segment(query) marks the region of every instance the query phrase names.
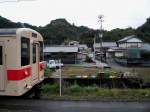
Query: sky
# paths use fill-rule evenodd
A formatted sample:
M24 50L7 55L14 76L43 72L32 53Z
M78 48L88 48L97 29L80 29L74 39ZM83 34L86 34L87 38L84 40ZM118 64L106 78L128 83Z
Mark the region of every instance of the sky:
M2 16L12 21L17 22L22 22L27 23L38 26L44 26L49 23L52 19L53 20L60 18L64 18L69 22L78 26L86 26L90 28L97 29L101 28L100 27L100 23L98 21L98 15L104 15L103 29L107 30L111 30L117 28L124 28L131 27L136 28L144 23L149 16L150 18L150 0L0 0L0 16ZM13 1L20 1L18 2L11 2Z

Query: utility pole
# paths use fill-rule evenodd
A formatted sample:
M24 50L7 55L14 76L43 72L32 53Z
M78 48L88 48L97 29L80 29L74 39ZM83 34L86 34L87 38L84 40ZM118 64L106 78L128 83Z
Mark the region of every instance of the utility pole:
M94 46L93 44L94 48L93 58L95 61L95 46L96 36L94 36Z
M59 61L59 77L60 75L59 80L59 88L60 86L59 91L61 97L62 95L62 80L61 67L61 58Z
M103 49L102 42L103 32L103 28L102 23L104 22L103 17L104 19L104 15L99 15L98 18L99 20L98 21L100 24L100 31L99 35L100 41L100 56L102 62Z

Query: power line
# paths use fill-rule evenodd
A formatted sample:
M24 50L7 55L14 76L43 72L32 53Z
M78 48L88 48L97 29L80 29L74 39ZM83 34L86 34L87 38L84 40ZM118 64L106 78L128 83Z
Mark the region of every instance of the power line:
M17 2L26 1L38 1L36 0L17 0Z
M0 1L0 3L5 3L12 2L16 2L27 1L25 2L30 1L38 1L36 0L3 0L5 1Z
M12 1L8 0L10 1L7 0L5 1L0 1L0 3L4 3L11 2L18 2L16 0L14 1L15 0Z

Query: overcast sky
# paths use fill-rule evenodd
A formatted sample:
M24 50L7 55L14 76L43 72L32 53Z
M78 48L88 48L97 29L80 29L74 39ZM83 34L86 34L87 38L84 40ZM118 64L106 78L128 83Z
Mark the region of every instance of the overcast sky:
M30 0L25 0L18 2L3 2L6 1L18 1L16 0L0 0L0 15L15 22L23 22L38 26L43 26L47 24L52 20L59 18L64 18L71 23L73 23L78 26L84 25L95 29L99 28L100 24L98 22L98 15L103 13L104 17L104 23L103 25L105 30L110 30L116 28L124 28L131 27L135 28L143 24L146 20L146 18L150 17L150 0Z

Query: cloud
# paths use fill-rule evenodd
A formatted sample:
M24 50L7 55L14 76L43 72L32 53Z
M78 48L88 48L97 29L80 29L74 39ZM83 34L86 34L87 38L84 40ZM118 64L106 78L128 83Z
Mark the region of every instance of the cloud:
M5 17L14 21L17 22L17 21L24 22L36 25L42 25L42 26L47 24L52 20L58 18L66 18L69 22L74 23L79 26L84 25L93 28L99 28L98 17L99 14L103 14L105 17L104 28L109 30L117 27L122 28L128 27L129 26L136 27L140 25L145 21L148 16L149 18L149 12L150 8L148 5L150 1L148 0L36 0L29 2L24 2L29 0L23 0L22 2L12 3L6 3L2 5L0 3L0 14Z

